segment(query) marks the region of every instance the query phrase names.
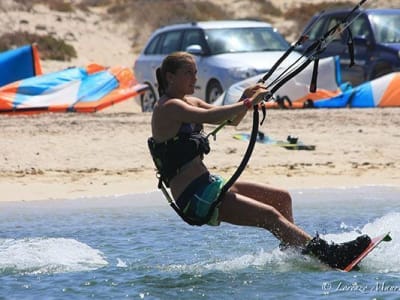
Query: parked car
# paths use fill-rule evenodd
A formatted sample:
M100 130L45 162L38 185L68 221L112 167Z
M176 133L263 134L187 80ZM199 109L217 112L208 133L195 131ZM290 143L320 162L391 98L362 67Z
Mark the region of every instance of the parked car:
M325 57L339 55L340 59L342 79L345 82L349 82L354 85L376 78L388 73L400 70L400 9L366 9L355 12L355 15L359 14L358 18L354 20L349 27L353 37L355 56L355 65L349 69L350 57L347 43L349 33L345 31L330 43L320 57ZM350 11L350 9L340 9L316 14L305 27L304 32L308 33L309 38L299 50L302 52L312 43L345 17Z
M220 21L196 22L166 26L159 29L154 32L135 62L134 67L135 76L138 82L149 84L149 90L140 97L142 111L151 111L158 96L155 71L160 65L164 57L168 54L175 51L186 51L195 55L198 71L198 77L195 95L211 103L225 90L234 83L255 75L266 73L289 46L287 42L281 34L268 23L253 21L237 20L233 21ZM293 61L299 57L300 53L295 53L287 62Z

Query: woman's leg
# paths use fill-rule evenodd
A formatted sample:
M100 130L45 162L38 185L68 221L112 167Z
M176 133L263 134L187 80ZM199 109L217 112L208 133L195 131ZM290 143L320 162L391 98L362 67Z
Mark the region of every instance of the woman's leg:
M241 181L236 183L231 187L230 191L237 193L261 202L271 206L278 210L286 219L293 223L294 223L292 208L292 200L290 195L287 191L267 186L263 184L254 183L250 182L245 182Z
M286 245L303 247L311 240L311 236L309 235L286 218L274 207L243 195L234 193L230 191L225 194L225 195L219 207L219 213L220 221L222 221L237 225L262 227L268 230Z

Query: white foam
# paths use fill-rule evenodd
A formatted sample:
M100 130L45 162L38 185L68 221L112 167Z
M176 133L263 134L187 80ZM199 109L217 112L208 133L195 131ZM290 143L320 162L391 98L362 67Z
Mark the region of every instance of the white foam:
M171 271L176 271L194 273L199 273L214 271L227 272L229 273L242 270L249 268L260 269L269 269L275 272L286 272L296 270L315 269L313 268L322 269L326 268L317 261L317 260L307 256L302 255L297 251L286 251L282 252L277 248L269 252L260 249L258 252L220 260L212 262L200 262L188 265L171 265L165 266L162 268Z
M212 262L199 262L195 264L187 265L170 265L165 268L171 271L179 271L196 273L201 272L216 271L229 272L242 270L247 268L270 269L276 272L283 272L299 270L331 270L330 268L322 264L316 259L309 256L305 256L296 251L292 251L288 250L283 252L277 248L270 251L259 250L258 252L245 254L235 257L223 259ZM398 221L400 218L400 213L390 213L365 225L360 229L355 228L351 231L334 234L320 235L329 241L340 242L351 240L364 233L374 237L390 231L393 240L389 243L383 242L361 262L361 272L372 273L393 273L400 272L400 241L400 226ZM349 229L347 226L342 224L341 228Z
M0 239L0 270L13 273L42 274L70 272L85 271L93 270L104 266L108 264L103 255L99 250L94 249L87 245L73 239L59 238L28 238L24 239Z
M122 268L126 268L128 266L126 262L119 258L117 258L117 262L116 266Z
M359 233L367 234L372 237L378 236L389 231L392 239L390 243L383 242L375 249L361 262L360 266L362 271L369 272L387 273L390 272L400 272L400 226L399 222L400 216L400 212L394 212L386 215L366 224L359 230L356 229L345 233L323 235L326 240L332 240L336 242L344 242L355 238L361 234Z

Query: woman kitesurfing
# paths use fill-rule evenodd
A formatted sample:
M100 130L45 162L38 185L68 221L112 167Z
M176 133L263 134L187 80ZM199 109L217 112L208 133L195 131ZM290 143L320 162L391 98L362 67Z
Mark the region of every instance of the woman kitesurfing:
M287 191L252 182L245 182L237 180L250 158L258 132L258 107L261 103L265 119L265 108L262 103L269 100L272 96L284 83L293 78L313 61L314 67L310 88L315 90L318 71L318 56L327 46L337 33L343 32L359 15L358 9L367 0L361 0L342 21L333 26L319 39L308 47L300 59L286 69L272 81L267 82L272 74L288 55L308 37L302 36L289 48L262 79L255 85L246 89L236 103L224 106L215 106L193 96L197 78L197 66L193 56L185 52L176 52L167 56L156 71L160 99L155 104L152 119L152 135L147 142L159 175L159 186L176 212L190 225L218 225L223 222L244 226L260 227L269 231L281 241L282 247L298 248L303 254L311 254L330 266L335 268L344 269L371 245L371 238L367 235L361 235L357 239L341 244L329 243L318 236L313 237L294 223L291 197ZM220 124L213 134L226 124L237 125L253 107L253 126L248 148L237 170L227 182L217 175L210 173L203 161L203 156L209 153L210 149L207 136L203 133L203 123ZM172 198L167 191L166 187L170 187ZM354 48L349 46L349 52Z
M149 140L148 144L160 177L160 185L175 209L189 224L202 225L200 224L217 225L223 222L244 226L260 227L269 231L280 240L283 246L296 248L305 253L313 254L323 262L333 267L343 269L369 245L371 240L367 235L363 235L352 241L340 244L326 242L318 236L314 238L294 223L291 197L287 191L274 188L259 183L236 181L227 191L223 191L224 181L221 177L210 173L203 161L203 156L210 151L208 140L202 129L204 123L219 124L227 120L232 120L231 124L235 125L239 123L250 109L259 104L270 93L261 83L246 89L237 103L224 106L215 106L192 96L195 88L197 68L194 58L191 54L184 52L175 52L166 57L157 72L160 98L155 105L152 117L152 136ZM173 197L168 196L165 186L170 188Z

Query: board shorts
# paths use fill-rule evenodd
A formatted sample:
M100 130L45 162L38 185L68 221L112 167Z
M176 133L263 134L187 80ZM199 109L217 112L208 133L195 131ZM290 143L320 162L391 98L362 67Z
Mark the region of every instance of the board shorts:
M175 202L178 206L187 217L197 220L201 220L207 216L213 203L217 201L225 183L222 177L215 175L211 175L208 171L191 182L178 198ZM220 225L219 216L219 209L217 204L207 225L216 226Z

